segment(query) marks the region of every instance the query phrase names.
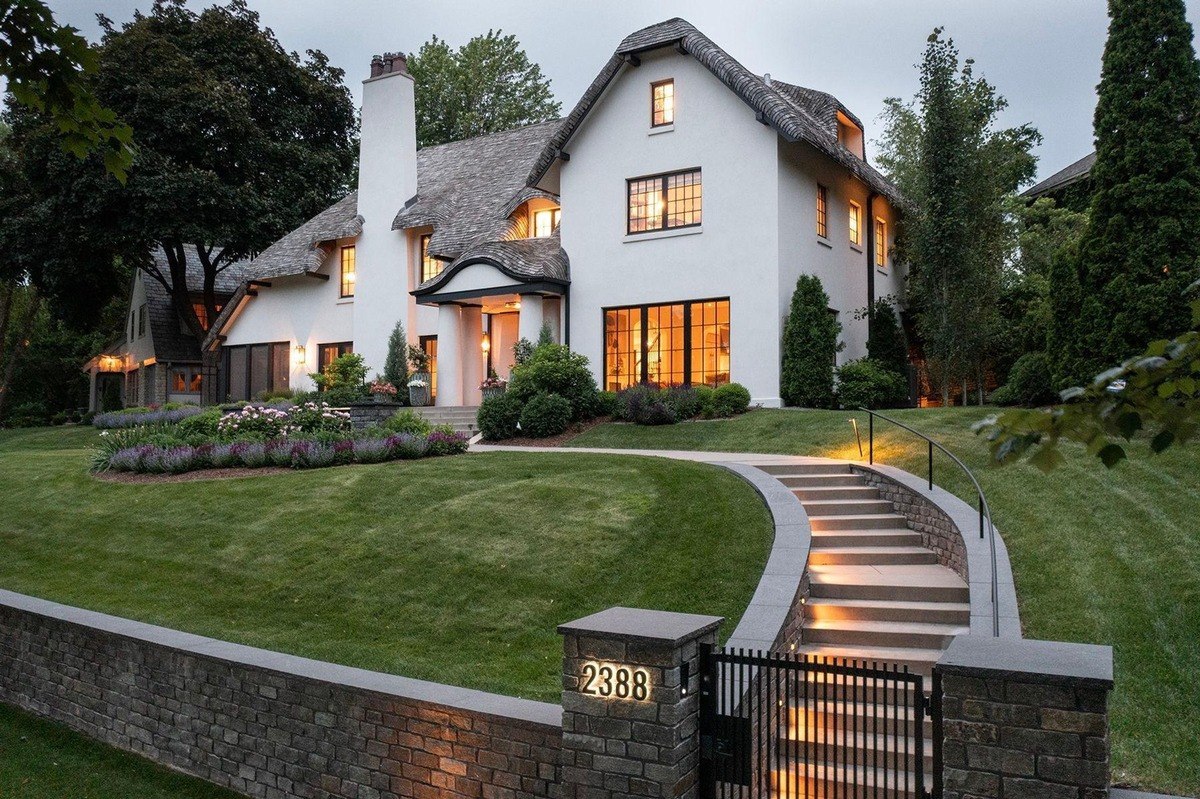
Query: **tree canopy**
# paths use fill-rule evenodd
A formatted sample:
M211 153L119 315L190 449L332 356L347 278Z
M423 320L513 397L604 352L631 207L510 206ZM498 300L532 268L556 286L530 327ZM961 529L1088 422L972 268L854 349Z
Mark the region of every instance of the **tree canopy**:
M901 230L898 254L910 264L909 295L924 350L940 380L944 401L948 401L950 383L974 378L979 386L999 325L998 305L1004 265L1014 249L1012 223L1006 212L1006 198L1033 176L1036 162L1030 151L1041 139L1037 131L1029 125L1000 129L995 123L1008 103L988 81L976 75L973 60L960 61L958 49L939 27L930 35L920 69L920 89L912 103L893 98L885 100L885 130L878 162L915 206Z
M561 104L553 99L549 81L536 63L531 62L515 36L489 30L486 35L477 36L456 50L436 35L423 44L419 51L408 58L408 68L416 83L416 116L418 147L425 147L554 119L561 114Z

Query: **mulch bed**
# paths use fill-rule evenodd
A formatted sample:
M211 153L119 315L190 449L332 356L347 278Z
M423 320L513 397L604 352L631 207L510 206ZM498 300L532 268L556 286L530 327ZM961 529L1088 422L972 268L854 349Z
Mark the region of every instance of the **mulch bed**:
M556 436L538 439L525 437L516 437L511 439L496 441L479 441L483 445L542 447L548 448L559 447L590 429L604 423L611 421L611 417L601 417L585 422L577 423L563 433Z
M231 479L254 476L295 473L294 469L280 467L203 469L179 474L153 474L109 471L94 474L95 478L107 482L127 484L147 484L187 482L201 480Z

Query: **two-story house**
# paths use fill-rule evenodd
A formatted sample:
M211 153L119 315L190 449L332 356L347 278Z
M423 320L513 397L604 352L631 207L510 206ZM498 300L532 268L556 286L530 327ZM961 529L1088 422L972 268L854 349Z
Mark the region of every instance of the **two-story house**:
M765 406L780 406L781 335L792 291L799 274L819 275L843 328L843 359L865 356L867 322L854 316L877 296L902 295L903 274L891 251L901 197L865 159L863 125L835 96L752 73L683 19L672 19L627 36L565 119L416 150L413 81L401 55L376 56L364 86L358 185L355 191L267 249L243 270L244 280L215 322L204 346L221 354L215 399L247 399L268 388L311 388L310 374L347 350L362 354L370 368L381 370L392 326L403 319L410 341L433 354L436 404L476 405L489 367L504 377L512 367L512 345L548 324L554 337L589 358L600 386L613 391L644 381L662 384L740 382Z

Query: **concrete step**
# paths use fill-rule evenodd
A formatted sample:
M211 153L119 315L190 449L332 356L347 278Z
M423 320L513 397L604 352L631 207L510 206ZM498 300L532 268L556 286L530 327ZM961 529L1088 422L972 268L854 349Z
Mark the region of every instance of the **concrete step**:
M895 514L895 508L891 502L879 499L823 499L821 500L801 500L807 513L811 517L820 517L842 515L868 515Z
M967 585L957 574L939 565L902 565L820 566L814 565L809 568L811 583L811 596L834 599L859 599L889 601L943 602L968 603L970 599Z
M815 463L765 464L756 466L761 470L776 477L789 476L838 475L850 475L850 469L847 463L830 462L826 463L819 462Z
M944 602L889 601L859 599L833 599L810 597L806 605L806 616L813 622L860 621L886 621L946 624L968 626L970 621L970 603Z
M814 643L801 645L797 649L797 654L820 658L825 657L856 661L861 665L873 666L907 667L910 673L924 677L924 691L928 692L931 688L931 678L933 665L940 659L943 651L941 648L923 649L904 647L893 647L846 645L836 645ZM853 685L848 684L844 686L831 686L837 693L852 694L855 690ZM871 680L867 679L867 684L870 688Z
M789 709L789 735L793 735L803 718L811 719L811 724L852 731L870 731L885 735L895 735L900 734L911 737L914 731L914 711L909 703L886 703L869 701L869 685L866 690L860 690L849 700L843 697L828 700L814 699L805 704L794 704ZM927 714L921 721L921 734L928 740L933 734L933 720Z
M857 786L857 790L852 790L854 795L869 796L873 799L917 799L917 776L909 771L896 771L884 768L875 769L840 765L835 767L827 764L806 764L802 762L790 762L785 768L771 771L771 799L816 799L851 793L843 785ZM931 787L930 781L926 779L925 790Z
M828 487L862 487L866 484L861 476L847 472L847 473L782 475L774 475L778 480L786 486L793 489L802 489Z
M812 534L812 544L814 548L845 547L865 546L869 547L884 546L922 546L922 539L920 534L908 529L859 530L855 531L834 530L817 531Z
M804 488L793 488L792 492L803 503L839 499L868 500L874 500L879 498L879 492L877 488L861 485L848 485L846 486L819 486Z
M836 645L876 647L896 647L920 649L944 649L955 636L969 632L969 626L920 622L865 620L823 620L810 622L804 629L803 639L806 643Z
M810 724L791 728L779 747L780 753L788 757L790 762L802 761L812 764L873 767L874 763L911 772L917 763L917 739L908 734L898 736L881 729L869 727L865 730L829 725L828 718L812 716ZM922 738L922 759L926 775L930 775L933 764L932 738Z
M810 551L808 561L809 565L891 565L936 564L938 560L933 552L921 546L862 546L819 548L814 546Z
M815 531L826 530L861 530L885 528L890 529L903 529L907 527L907 521L905 517L894 513L870 513L823 516L814 515L810 513L809 518L811 529Z

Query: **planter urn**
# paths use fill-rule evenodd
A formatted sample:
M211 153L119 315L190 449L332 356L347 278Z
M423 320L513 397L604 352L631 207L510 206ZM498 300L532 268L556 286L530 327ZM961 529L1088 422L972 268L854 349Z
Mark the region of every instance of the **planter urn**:
M429 405L430 399L430 373L422 372L412 374L411 380L425 382L424 386L408 386L410 405L414 407L421 407Z

